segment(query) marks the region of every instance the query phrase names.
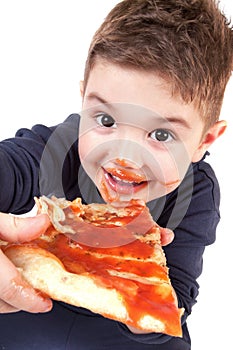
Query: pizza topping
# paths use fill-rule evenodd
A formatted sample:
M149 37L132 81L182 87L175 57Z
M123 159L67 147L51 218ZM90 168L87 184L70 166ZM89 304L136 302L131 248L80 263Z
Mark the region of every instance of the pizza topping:
M160 320L165 324L169 324L165 327L165 332L174 332L174 329L169 328L170 324L178 328L178 324L174 320L180 317L181 310L178 309L174 303L174 298L171 291L167 274L167 268L152 261L146 259L133 259L122 256L118 250L111 257L110 250L102 254L102 249L96 250L76 244L71 245L67 236L62 234L54 236L54 240L52 244L44 240L38 239L31 243L44 249L55 255L64 265L67 271L77 274L91 274L96 283L106 288L115 289L120 292L129 316L128 325L135 325L135 320L139 321L144 315L155 317Z
M164 283L164 279L166 282L166 274L164 270L163 277L162 275L160 279L158 276L158 273L149 277L144 277L147 275L145 274L140 274L140 276L134 273L130 272L125 272L113 270L107 270L107 272L112 276L116 276L125 279L129 279L133 281L140 282L140 283L152 285L156 283ZM156 272L158 272L157 270Z
M60 232L64 232L75 233L71 227L62 225L60 222L62 222L65 220L65 216L64 209L65 208L69 206L69 202L64 199L59 199L55 197L49 198L45 196L43 196L39 199L35 197L35 201L39 212L44 214L44 213L48 215L52 223L59 233ZM78 208L78 205L76 205L76 208Z
M93 247L99 247L106 248L122 246L136 240L138 235L146 235L154 227L154 223L149 213L148 209L142 201L132 200L127 207L117 209L110 205L100 204L95 204L83 205L80 200L71 202L59 200L53 197L50 199L44 196L39 199L40 211L49 215L51 221L58 232L67 234L73 241Z

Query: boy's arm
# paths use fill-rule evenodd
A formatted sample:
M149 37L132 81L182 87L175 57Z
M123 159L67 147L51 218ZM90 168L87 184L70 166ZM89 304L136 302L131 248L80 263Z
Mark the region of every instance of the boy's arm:
M72 192L72 186L77 183L76 179L69 169L67 170L68 174L66 178L62 178L62 170L66 165L70 168L66 160L66 156L74 156L72 161L77 163L77 148L73 151L73 155L69 154L70 149L77 140L78 130L78 115L71 115L65 122L55 127L48 128L42 125L36 125L30 130L26 129L22 129L18 131L15 138L5 140L0 143L0 184L1 188L0 203L0 211L18 214L24 213L30 211L34 204L34 196L38 196L42 194L48 195L56 191L56 185L58 191Z
M0 239L13 242L18 242L33 239L46 229L46 221L48 225L48 219L42 217L28 218L18 218L6 213L21 213L29 211L33 206L34 201L33 196L38 194L38 173L40 158L44 148L45 140L40 134L32 130L28 130L24 129L19 131L16 137L0 142L0 185L1 189L0 202ZM42 312L47 311L51 308L52 304L50 300L43 298L32 288L25 283L19 272L7 257L6 257L0 249L0 313L7 313L22 310L30 312Z

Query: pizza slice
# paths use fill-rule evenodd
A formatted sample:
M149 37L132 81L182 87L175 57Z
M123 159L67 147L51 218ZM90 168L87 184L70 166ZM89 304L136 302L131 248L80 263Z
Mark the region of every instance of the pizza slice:
M49 198L43 196L36 200L39 212L49 214L51 225L43 235L33 241L21 244L6 244L1 246L4 252L18 268L30 285L55 300L59 300L73 305L83 307L107 317L148 332L160 332L175 336L182 336L181 321L183 309L179 309L176 296L169 279L165 256L160 241L160 236L163 229L154 222L144 202L137 200L132 200L125 208L116 208L108 204L82 204L80 197L73 201L55 197Z

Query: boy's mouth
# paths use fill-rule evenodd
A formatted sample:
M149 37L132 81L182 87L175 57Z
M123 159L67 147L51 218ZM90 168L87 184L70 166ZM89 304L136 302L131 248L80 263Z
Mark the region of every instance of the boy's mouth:
M127 195L132 194L137 192L143 188L147 185L147 181L144 175L134 173L134 172L126 170L127 169L113 168L106 168L108 169L103 169L105 179L109 187L115 192L119 194L125 194Z

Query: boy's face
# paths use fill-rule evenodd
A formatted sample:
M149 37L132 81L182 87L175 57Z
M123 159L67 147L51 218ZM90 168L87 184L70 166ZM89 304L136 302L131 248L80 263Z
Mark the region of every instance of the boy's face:
M141 199L146 202L164 195L172 191L180 184L191 162L199 161L208 147L220 134L218 124L203 137L204 124L193 104L185 104L178 96L171 96L169 84L153 73L123 68L117 65L105 61L99 60L91 70L83 98L83 109L81 116L79 146L79 151L82 164L87 173L96 185L105 201L116 205L120 203L127 202L131 199Z

